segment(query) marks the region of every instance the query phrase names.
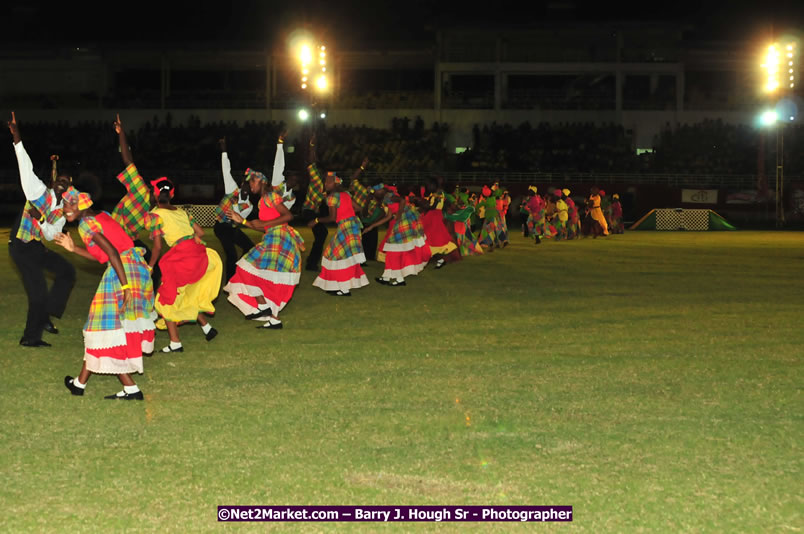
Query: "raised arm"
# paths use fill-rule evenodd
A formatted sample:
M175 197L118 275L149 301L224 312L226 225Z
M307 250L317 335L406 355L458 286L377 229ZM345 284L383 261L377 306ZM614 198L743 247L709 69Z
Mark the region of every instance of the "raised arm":
M284 178L285 161L284 154L284 140L286 133L284 130L280 135L277 142L276 153L273 168L271 185L275 187L283 183L285 179Z
M34 201L40 199L45 195L47 188L45 184L34 174L32 162L23 145L18 125L16 119L15 112L12 112L12 120L7 123L13 138L14 147L18 163L21 185L27 201ZM45 206L37 206L41 211Z
M369 162L369 158L367 156L362 162L359 168L355 170L351 178L352 181L359 179L359 178L362 173L366 168Z
M314 132L311 137L309 142L309 146L308 161L310 165L315 165L317 162L317 154L315 146L316 140L316 135Z
M226 139L224 138L219 139L218 143L221 150L221 163L224 186L224 191L227 196L237 189L237 183L233 178L231 172L231 166L227 151Z
M126 167L133 164L133 160L129 145L128 145L124 128L120 119L119 114L117 114L114 126L116 133L118 134L121 157Z

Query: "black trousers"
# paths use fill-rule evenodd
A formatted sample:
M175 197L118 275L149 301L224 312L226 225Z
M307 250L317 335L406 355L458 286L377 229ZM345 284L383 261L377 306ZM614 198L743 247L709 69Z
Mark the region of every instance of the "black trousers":
M9 254L19 270L28 299L28 311L23 338L33 341L41 340L45 324L49 321L50 316L61 317L76 279L76 270L65 258L53 251L48 249L39 241L24 242L12 237L9 243ZM55 281L49 291L44 271L52 273Z
M236 262L249 250L255 246L255 243L243 232L241 228L232 226L229 222L216 222L213 228L214 233L221 243L225 256L226 279L227 283L234 275L236 271ZM241 248L242 252L238 254L235 247Z
M310 250L306 263L306 269L311 270L318 270L319 265L328 233L326 225L322 223L317 223L312 229L314 237L314 242ZM304 210L302 220L307 221L311 220L316 217L315 213L310 210Z
M362 243L365 255L367 260L371 261L375 261L376 257L378 242L378 228L376 227L362 236Z
M161 283L161 272L158 261L152 270L151 275L153 290L156 291ZM143 248L145 250L144 259L146 263L149 263L151 258L152 252L150 248L142 241L140 239L136 239L134 242L135 247Z

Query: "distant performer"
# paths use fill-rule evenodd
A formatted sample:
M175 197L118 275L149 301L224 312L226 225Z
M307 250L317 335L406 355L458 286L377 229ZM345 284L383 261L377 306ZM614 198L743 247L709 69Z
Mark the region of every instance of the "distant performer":
M597 187L593 187L590 189L589 204L589 215L593 222L597 223L601 232L605 236L609 235L608 225L601 209L601 200L600 191ZM591 233L596 237L598 233L593 229Z
M314 219L307 225L311 227L319 223L337 222L337 233L329 243L323 253L321 272L312 285L336 296L351 296L351 290L360 288L370 284L361 266L366 260L363 250L361 235L362 226L354 211L359 210L349 193L345 191L340 178L330 172L325 180L325 189L328 193L327 202L329 213L328 217Z

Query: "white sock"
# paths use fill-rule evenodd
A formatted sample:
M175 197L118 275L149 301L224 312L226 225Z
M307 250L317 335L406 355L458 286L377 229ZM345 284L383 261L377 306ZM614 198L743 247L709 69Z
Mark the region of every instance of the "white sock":
M260 310L264 310L270 307L268 302L265 302L261 304L258 303L257 308Z
M397 283L401 283L404 282L404 278L398 278L396 279Z
M271 325L280 324L281 324L281 321L277 319L279 318L269 317L268 321Z
M86 385L86 383L82 384L79 381L77 377L72 380L73 385L81 389L85 389Z
M128 394L132 394L136 393L140 391L137 385L136 384L132 386L124 386L123 388L124 392Z
M161 352L170 352L171 349L176 350L182 347L182 346L181 342L173 342L171 341L169 345L169 346L163 348Z
M208 334L212 327L210 323L204 324L206 325L201 326L202 331L204 334Z

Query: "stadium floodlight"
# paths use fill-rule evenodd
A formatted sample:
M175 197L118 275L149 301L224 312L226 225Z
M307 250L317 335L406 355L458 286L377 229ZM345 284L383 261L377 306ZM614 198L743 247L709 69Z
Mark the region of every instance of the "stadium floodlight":
M774 110L767 110L761 114L760 119L760 123L764 126L771 126L775 124L778 119L778 113Z
M301 121L307 121L310 115L308 111L305 109L300 109L298 113L298 116Z
M797 44L795 40L790 40L784 43L774 43L769 45L764 53L761 65L764 72L764 79L762 85L764 91L768 93L773 93L785 86L790 89L794 89L796 80L795 75L798 52L797 48ZM787 77L783 79L784 67L785 62L787 67Z
M316 88L318 91L323 92L327 90L329 85L329 83L328 79L326 75L322 74L316 80Z
M302 64L302 65L306 65L312 63L312 50L309 44L306 43L301 45L299 53L299 58Z
M321 120L326 118L326 113L324 112L323 111L320 115ZM792 121L792 116L791 119Z

